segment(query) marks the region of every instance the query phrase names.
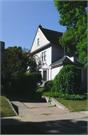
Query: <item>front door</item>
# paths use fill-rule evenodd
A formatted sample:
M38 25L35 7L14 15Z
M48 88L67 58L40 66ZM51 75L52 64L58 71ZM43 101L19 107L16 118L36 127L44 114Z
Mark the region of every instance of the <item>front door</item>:
M43 81L47 81L47 70L44 70L43 73Z

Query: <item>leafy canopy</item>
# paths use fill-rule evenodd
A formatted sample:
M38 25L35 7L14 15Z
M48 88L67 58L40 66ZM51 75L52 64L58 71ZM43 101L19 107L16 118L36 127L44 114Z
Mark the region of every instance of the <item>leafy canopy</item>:
M5 49L4 56L4 63L2 63L1 68L1 72L2 78L3 78L7 81L9 82L10 81L13 79L18 78L20 75L21 74L25 73L27 71L27 67L30 66L31 72L37 71L36 70L36 65L35 60L31 55L29 51L28 52L24 50L23 51L21 47L13 46L15 47L9 47Z
M76 55L78 55L79 62L80 60L84 66L85 69L87 66L87 8L86 10L87 5L87 1L56 1L54 0L55 8L56 6L58 13L59 11L60 16L60 20L59 21L60 25L67 26L66 30L64 34L64 36L59 38L59 42L63 45L61 46L67 48L67 51L70 52L75 52Z

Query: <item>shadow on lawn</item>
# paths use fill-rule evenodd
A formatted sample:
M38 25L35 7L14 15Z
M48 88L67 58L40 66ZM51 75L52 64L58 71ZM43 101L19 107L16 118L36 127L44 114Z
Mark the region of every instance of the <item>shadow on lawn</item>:
M70 120L61 120L53 121L37 122L22 122L18 120L14 120L9 118L10 119L5 119L5 118L1 120L1 124L3 125L4 122L4 124L8 123L11 125L5 126L6 125L2 126L1 127L1 134L87 134L87 121L77 120L78 121Z

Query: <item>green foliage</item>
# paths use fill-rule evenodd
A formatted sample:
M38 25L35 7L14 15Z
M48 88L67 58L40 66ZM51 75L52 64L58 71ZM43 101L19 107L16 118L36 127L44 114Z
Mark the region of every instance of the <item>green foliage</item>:
M46 92L51 91L51 89L53 86L53 80L49 80L51 81L47 81L44 85L45 87L45 91L48 91Z
M59 93L51 92L43 92L42 94L43 96L54 97L58 97L59 95Z
M37 91L35 92L41 93L45 91L45 88L44 87L37 89Z
M61 93L51 92L44 92L42 95L50 97L61 98L68 100L82 100L87 99L87 96L86 95L72 94L63 93L65 94Z
M4 63L2 63L1 68L1 78L2 82L1 80L2 85L6 88L4 89L7 89L9 85L9 83L13 83L13 80L19 78L20 75L25 73L27 71L27 67L30 66L30 71L32 72L36 71L36 63L34 59L29 52L23 52L22 48L21 47L17 47L16 46L12 47L9 47L5 49L4 56Z
M51 97L49 97L48 102L49 103L51 103Z
M68 66L64 66L56 76L54 80L53 88L52 92L53 91L61 93L65 93L70 94L78 93L79 91L80 86L81 82L81 79L80 74L77 73L77 70L74 65L66 65Z
M86 9L87 5L87 1L57 1L55 0L54 3L60 15L60 19L59 21L60 25L67 26L67 28L64 34L64 36L59 38L59 42L63 45L61 46L67 48L67 51L70 52L75 52L78 56L79 61L81 61L84 66L84 69L87 68L87 11Z
M12 86L14 88L14 92L22 94L31 93L35 92L36 91L36 87L38 87L38 83L40 83L41 85L42 81L41 83L42 78L40 73L25 73L21 75L20 76L20 77L16 79L14 79Z

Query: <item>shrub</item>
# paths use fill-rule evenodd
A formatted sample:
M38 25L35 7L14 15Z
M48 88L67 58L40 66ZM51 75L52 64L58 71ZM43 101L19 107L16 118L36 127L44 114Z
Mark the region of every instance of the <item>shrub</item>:
M51 89L53 86L53 80L49 80L51 81L47 81L44 86L45 86L45 91L47 92L51 91Z
M72 94L73 95L65 94L63 98L69 100L81 100L86 99L86 96L85 95L81 95L77 94L78 95Z
M53 85L52 91L58 92L61 93L73 94L76 93L77 94L80 87L81 82L81 78L79 73L76 71L78 71L74 65L68 65L64 66L56 76L54 80Z
M72 95L66 93L66 94L61 93L49 92L44 92L43 94L44 96L53 97L62 98L68 100L82 100L87 99L86 95L81 95L77 94L76 96L76 94L72 94Z
M45 91L45 89L46 88L42 87L36 90L38 91L35 91L41 93Z
M13 87L14 87L14 91L18 93L22 93L31 92L29 93L35 92L36 87L38 87L38 83L41 83L42 78L40 73L25 73L21 75L20 76L20 77L14 80Z

